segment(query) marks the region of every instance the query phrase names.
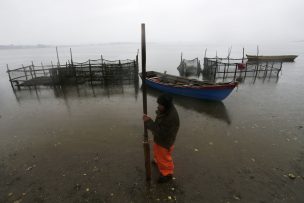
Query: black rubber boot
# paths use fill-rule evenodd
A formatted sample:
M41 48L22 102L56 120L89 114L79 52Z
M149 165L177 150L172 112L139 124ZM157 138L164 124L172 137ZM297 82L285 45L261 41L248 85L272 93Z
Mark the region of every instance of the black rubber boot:
M171 181L173 177L172 174L170 174L166 176L160 175L160 176L157 182L160 183L165 183Z

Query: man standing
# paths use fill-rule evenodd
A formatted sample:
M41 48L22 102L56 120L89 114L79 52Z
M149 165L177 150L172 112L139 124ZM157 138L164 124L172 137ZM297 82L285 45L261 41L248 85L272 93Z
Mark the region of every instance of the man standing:
M145 115L143 117L144 122L145 122L148 129L151 130L154 137L153 151L154 153L154 160L153 162L157 165L160 172L160 176L158 180L159 183L169 182L173 177L174 165L172 158L172 153L174 146L175 139L179 128L179 117L174 105L173 104L171 95L166 94L162 94L164 95L159 96L157 100L158 105L156 113L156 118L154 122L149 116Z

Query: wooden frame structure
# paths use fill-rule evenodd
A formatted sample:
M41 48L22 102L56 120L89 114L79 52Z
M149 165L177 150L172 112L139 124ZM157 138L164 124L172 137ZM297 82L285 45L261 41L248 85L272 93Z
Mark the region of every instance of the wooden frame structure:
M278 78L280 73L282 69L282 62L261 62L257 61L253 62L248 62L245 58L239 59L235 59L227 57L228 58L221 58L217 57L213 58L204 57L204 63L203 76L208 80L216 81L220 79L224 81L229 78L230 79L237 80L241 78L245 79L246 77L250 77L255 79L258 78L274 77Z
M15 89L16 86L19 91L23 87L39 86L44 85L53 85L74 84L78 84L88 82L92 85L97 84L105 84L109 81L113 82L116 78L118 80L131 79L138 80L138 54L135 60L117 60L113 61L109 60L105 60L101 55L101 58L96 60L89 60L81 63L73 62L72 55L71 53L71 62L69 61L64 64L59 64L59 60L56 66L51 61L51 65L43 65L42 63L38 66L32 62L31 65L24 66L24 65L20 68L10 70L7 64L7 71L12 88Z

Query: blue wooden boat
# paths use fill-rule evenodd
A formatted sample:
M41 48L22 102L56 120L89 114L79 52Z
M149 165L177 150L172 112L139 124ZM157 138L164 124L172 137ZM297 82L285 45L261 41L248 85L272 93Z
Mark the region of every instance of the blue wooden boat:
M158 90L169 93L181 95L200 99L221 101L225 99L233 90L239 83L235 81L224 83L215 83L203 81L195 80L197 79L192 79L165 74L153 71L146 71L146 77L145 81L147 85ZM140 78L142 75L140 72Z

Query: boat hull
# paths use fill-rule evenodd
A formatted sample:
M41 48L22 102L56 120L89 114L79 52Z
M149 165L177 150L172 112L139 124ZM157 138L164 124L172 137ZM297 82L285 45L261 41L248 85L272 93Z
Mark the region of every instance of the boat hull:
M200 99L208 100L221 101L228 97L235 87L237 83L234 83L230 85L224 86L200 88L179 87L176 87L166 84L159 83L146 79L146 84L151 87L159 90L165 92L184 96L189 97Z
M268 56L258 56L250 55L246 55L249 62L250 61L269 61L286 62L294 62L294 61L297 56L298 55L284 55Z

